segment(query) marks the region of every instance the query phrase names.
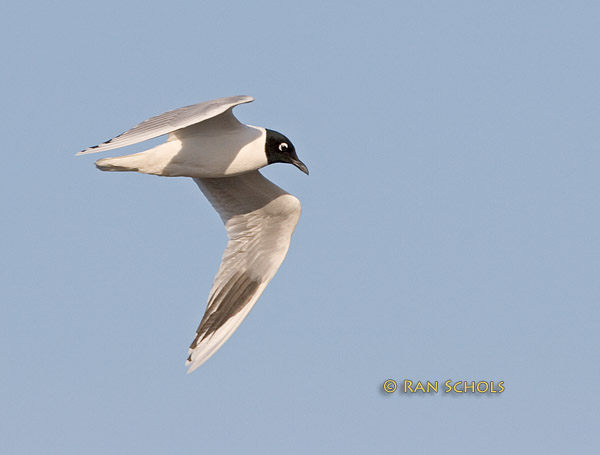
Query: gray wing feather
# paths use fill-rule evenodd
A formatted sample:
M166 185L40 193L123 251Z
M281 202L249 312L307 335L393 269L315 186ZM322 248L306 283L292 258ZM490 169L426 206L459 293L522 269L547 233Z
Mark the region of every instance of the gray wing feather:
M146 120L140 123L129 130L112 139L107 141L102 144L90 147L76 154L81 155L105 151L130 145L145 141L193 125L222 114L240 104L252 102L254 98L250 96L232 96L205 102L172 110Z
M225 225L229 240L211 290L206 310L191 346L187 363L191 372L211 357L233 333L247 315L279 268L285 257L301 211L300 201L268 180L257 171L253 171L233 177L205 179L194 179L221 217Z

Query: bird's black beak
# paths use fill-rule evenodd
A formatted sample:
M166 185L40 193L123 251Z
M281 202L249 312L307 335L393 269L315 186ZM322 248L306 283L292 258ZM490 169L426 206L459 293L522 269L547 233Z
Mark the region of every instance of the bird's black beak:
M301 161L299 159L293 158L291 159L291 163L307 175L309 175L309 171L305 164Z

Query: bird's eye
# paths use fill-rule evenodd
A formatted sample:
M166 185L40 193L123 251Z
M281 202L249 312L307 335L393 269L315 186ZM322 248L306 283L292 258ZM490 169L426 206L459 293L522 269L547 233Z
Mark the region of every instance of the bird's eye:
M279 148L280 151L283 152L287 151L289 146L288 145L287 143L283 142L284 143L280 143L278 148Z

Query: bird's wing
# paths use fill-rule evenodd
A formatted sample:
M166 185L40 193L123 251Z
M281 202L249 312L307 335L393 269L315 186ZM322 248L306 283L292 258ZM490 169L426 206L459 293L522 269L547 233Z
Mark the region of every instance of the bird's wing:
M232 108L240 104L249 103L255 99L250 96L233 96L205 102L172 110L146 120L120 135L101 144L87 148L76 155L82 155L104 151L131 145L164 135L224 114L228 116L228 120L235 119L232 113Z
M229 239L210 293L206 310L189 350L187 363L190 373L211 357L234 332L252 308L280 266L288 250L292 234L300 216L301 208L299 200L272 183L256 170L236 176L223 178L194 179L202 191L219 214L224 222Z

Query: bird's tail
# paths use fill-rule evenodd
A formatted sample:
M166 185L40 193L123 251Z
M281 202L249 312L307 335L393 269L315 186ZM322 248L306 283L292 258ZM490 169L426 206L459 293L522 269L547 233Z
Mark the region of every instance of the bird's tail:
M170 140L153 148L142 152L118 157L101 159L95 162L97 168L103 171L128 171L139 172L149 174L170 176L180 174L173 174L171 171L171 162L177 155L181 149L181 142L177 140Z
M95 164L97 168L103 171L140 171L140 167L144 164L144 152L119 157L99 159Z

